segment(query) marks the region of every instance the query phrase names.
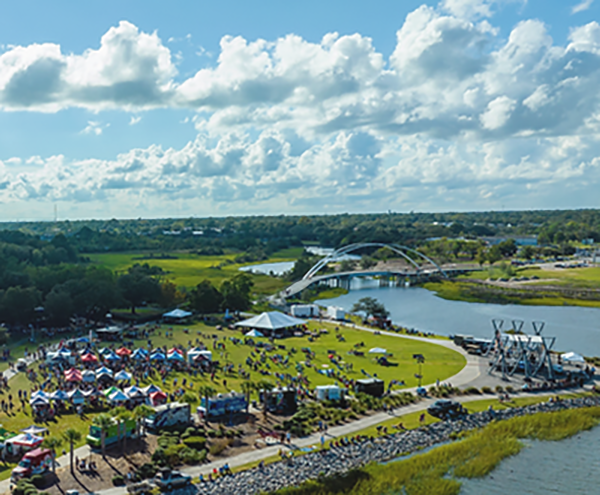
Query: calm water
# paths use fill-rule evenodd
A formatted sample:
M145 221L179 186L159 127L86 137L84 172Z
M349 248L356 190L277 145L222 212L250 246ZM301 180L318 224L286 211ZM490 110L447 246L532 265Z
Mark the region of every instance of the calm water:
M506 459L491 474L484 478L471 480L463 480L462 494L466 495L547 494L559 494L563 495L600 493L600 459L596 453L600 442L600 427L590 431L583 432L571 438L558 442L543 442L533 441L516 456Z
M532 333L531 321L542 321L546 323L543 335L556 337L557 341L554 348L561 351L575 351L587 356L600 356L600 308L504 305L471 303L445 300L438 297L432 292L421 288L384 288L355 289L338 298L318 301L319 304L338 306L348 310L361 298L369 296L378 299L390 311L392 322L403 326L445 335L458 334L465 334L491 339L493 329L491 319L505 319L504 330L510 329L512 320L525 320L524 332ZM359 282L364 286L370 282Z
M253 272L255 273L266 274L268 275L272 273L275 275L282 275L289 271L293 268L295 262L277 262L275 263L266 263L246 266L239 268L240 271Z

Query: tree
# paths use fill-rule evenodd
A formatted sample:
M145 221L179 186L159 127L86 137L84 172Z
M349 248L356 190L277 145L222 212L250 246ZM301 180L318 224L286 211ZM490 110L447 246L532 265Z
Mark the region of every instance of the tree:
M52 465L52 469L55 473L56 463L56 452L62 444L62 438L51 436L53 437L48 437L43 440L42 445L43 447L51 450L53 454Z
M273 384L268 380L263 379L255 383L255 390L258 392L263 391L263 415L266 420L268 412L267 405L268 407L268 399L273 388Z
M70 465L71 473L74 474L73 467L74 444L79 441L80 441L82 436L80 432L73 428L69 428L62 433L64 440L69 443L70 451Z
M118 286L124 299L129 303L132 314L135 314L135 308L146 302L157 302L161 295L161 288L158 280L149 275L144 274L141 270L130 270L130 272L119 277L118 282Z
M530 245L526 245L522 247L521 251L521 255L524 259L529 260L531 260L535 255L536 251L534 247Z
M497 245L503 257L509 257L514 256L517 252L518 248L515 240L511 238L501 242Z
M160 285L161 293L159 300L159 303L162 307L167 308L179 305L185 300L185 295L177 287L174 283L168 280L164 280Z
M245 381L241 383L241 388L242 392L246 395L246 403L247 401L246 409L246 413L248 413L250 400L251 400L251 396L252 392L256 389L256 386L254 382L250 381Z
M93 419L93 424L100 428L101 434L101 444L102 456L105 457L105 442L106 434L108 430L114 423L113 418L109 415L105 413L101 413Z
M223 303L223 296L213 285L209 280L204 280L190 291L188 298L191 308L201 314L215 313L219 312Z
M209 385L202 385L199 389L199 395L205 399L205 403L204 407L208 410L208 405L209 399L215 395L216 394L216 390L212 387ZM208 422L208 414L205 414L205 422Z
M136 422L136 435L139 435L141 432L140 426L144 420L154 414L154 410L150 406L142 404L134 408L133 413L133 418Z
M370 297L365 297L360 299L357 303L355 303L352 309L352 312L361 312L365 313L367 317L372 316L378 319L385 319L389 316L389 312L387 310L384 305L375 299Z
M495 245L490 248L490 249L487 254L487 258L490 265L492 265L497 261L498 261L502 258L502 254L499 245Z
M365 270L374 266L377 264L377 261L372 258L373 257L368 256L364 255L366 256L362 256L359 263L360 263L361 268Z
M17 324L27 324L33 321L35 317L35 309L40 303L40 294L38 290L32 287L25 288L17 287L9 287L4 294L0 307L0 318L8 323Z
M339 269L340 272L349 272L354 270L355 263L351 260L349 259L345 259L340 262Z
M181 396L181 401L185 403L190 404L190 406L193 406L198 403L198 397L191 392L187 391L189 392L184 393L182 397Z
M67 326L74 311L73 301L69 293L63 289L53 289L46 297L44 303L45 312L48 316L51 324L58 326Z
M132 416L131 412L123 406L118 407L113 409L112 412L114 416L118 421L119 438L122 438L123 448L123 454L125 455L126 451L127 433L127 421L131 420Z
M248 309L251 303L250 298L250 293L253 283L251 276L246 273L241 273L228 280L226 280L222 283L220 292L223 296L222 308L234 311L242 311Z

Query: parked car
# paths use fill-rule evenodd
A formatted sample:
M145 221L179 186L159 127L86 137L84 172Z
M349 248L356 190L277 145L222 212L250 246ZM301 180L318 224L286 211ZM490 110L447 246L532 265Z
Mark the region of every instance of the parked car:
M450 419L454 419L462 417L466 415L467 413L466 409L459 403L455 401L451 400L438 400L427 409L427 412L432 416L443 420Z
M154 479L154 484L163 490L169 491L175 488L180 488L186 486L191 483L191 476L182 473L178 471L174 471L167 468L162 468L157 474Z

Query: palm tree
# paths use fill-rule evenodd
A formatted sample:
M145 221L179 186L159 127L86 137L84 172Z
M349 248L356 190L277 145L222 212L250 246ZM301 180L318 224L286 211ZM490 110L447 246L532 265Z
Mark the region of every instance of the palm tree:
M93 420L93 424L100 428L101 432L101 442L102 456L105 457L105 441L106 433L110 427L114 424L113 418L109 415L105 413L98 414Z
M205 406L204 406L208 411L208 405L210 397L212 397L216 394L216 390L212 387L209 385L204 385L199 387L199 395L205 399ZM208 422L208 414L205 414L205 422Z
M51 450L53 454L52 465L53 472L55 473L56 463L56 452L62 443L62 439L58 437L47 437L42 441L42 446Z
M127 421L131 420L132 416L131 412L124 407L122 406L116 408L112 411L119 422L119 438L123 434L123 454L125 455L126 450L127 428Z
M143 422L143 420L151 416L156 411L148 405L142 404L138 406L133 410L133 418L136 422L136 435L139 435L141 432L140 426Z
M82 436L81 433L73 428L70 428L64 431L62 435L65 440L69 443L70 449L70 465L71 473L74 474L73 467L74 444L79 441L80 441Z
M266 380L261 380L255 383L255 388L257 392L263 391L263 414L266 419L267 416L267 412L268 398L273 387L273 385L270 381Z
M248 413L249 409L249 405L251 398L251 396L252 392L256 390L256 385L254 382L250 381L246 381L241 383L241 388L242 392L246 395L246 403L247 401L246 409L246 413Z

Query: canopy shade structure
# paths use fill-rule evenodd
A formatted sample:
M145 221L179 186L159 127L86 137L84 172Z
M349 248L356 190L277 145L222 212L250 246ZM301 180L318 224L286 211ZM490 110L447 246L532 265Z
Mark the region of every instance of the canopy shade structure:
M114 379L118 381L124 381L131 380L132 376L131 373L128 372L124 370L122 370L115 374Z
M42 406L47 405L49 404L49 400L47 398L38 396L30 399L30 405L33 406Z
M132 386L125 389L124 388L124 393L130 398L143 397L146 395L143 390L139 388L136 386Z
M164 318L173 319L184 319L189 317L192 316L192 313L178 308L162 315Z
M96 333L103 335L119 335L123 330L122 328L115 326L111 326L109 327L103 328L96 330Z
M113 377L113 371L108 368L104 367L101 367L96 370L96 377L105 376Z
M165 357L164 353L160 352L154 352L150 357L151 360L159 360L161 361L165 359Z
M82 380L85 382L93 382L96 380L96 376L95 372L90 370L87 370L82 373Z
M112 352L109 354L105 354L104 359L108 361L118 361L121 359L116 353Z
M131 358L137 360L145 360L148 353L147 351L141 348L138 348L132 353Z
M94 363L98 361L98 359L95 355L90 353L85 353L87 354L82 355L81 360L85 363Z
M120 389L114 386L113 386L108 389L107 389L102 392L106 397L110 397L109 396L117 391L121 390Z
M53 400L67 400L68 398L68 396L66 392L62 390L58 390L50 394L50 399Z
M373 348L372 348L367 352L370 354L387 354L387 350L383 348L377 347Z
M161 390L159 387L153 384L150 385L142 389L145 394L148 395L149 395L155 392L160 392Z
M289 316L283 313L272 311L274 312L265 312L259 315L235 324L238 326L248 328L269 330L273 331L302 325L306 323L304 320Z
M82 381L82 373L78 370L72 369L65 372L65 377L66 381L73 382L78 382Z
M168 356L167 357L168 360L180 361L184 361L184 359L183 355L178 352L169 352Z
M75 404L79 404L84 402L85 396L80 389L75 389L69 392L68 393L69 399Z
M116 352L117 355L121 357L123 357L130 356L132 353L133 352L129 349L125 347L120 347Z
M48 432L48 429L46 428L35 425L32 425L28 427L21 430L21 432L35 436L37 435L41 435Z
M129 400L129 398L124 392L120 390L116 390L116 391L109 395L108 397L109 401L114 402L112 403L119 402L124 402Z
M573 352L568 352L561 355L561 359L566 362L575 363L585 364L585 360L584 357L577 353Z
M264 337L264 335L259 331L255 329L253 329L245 334L245 336L252 337Z
M49 395L45 392L41 390L37 390L39 391L32 392L30 398L32 399L40 397L41 398L45 399L49 399Z
M38 436L27 433L23 433L7 440L6 443L10 443L28 448L34 448L38 446L43 442L43 438Z
M89 390L85 391L81 391L83 395L87 398L99 395L99 394L98 390L94 388L94 389Z

